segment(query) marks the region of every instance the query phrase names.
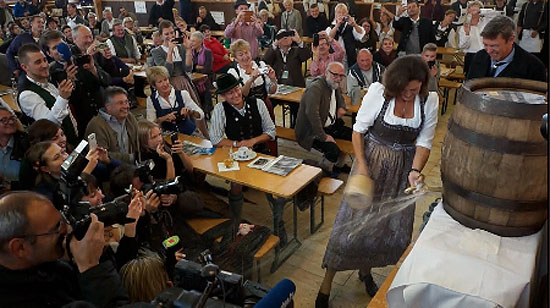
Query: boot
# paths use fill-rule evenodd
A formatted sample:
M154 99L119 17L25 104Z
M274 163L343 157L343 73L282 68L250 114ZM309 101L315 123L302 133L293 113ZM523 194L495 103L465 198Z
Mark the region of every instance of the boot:
M319 292L315 301L315 308L328 308L329 301L330 295L329 295Z
M369 269L367 276L362 274L363 273L359 273L359 279L364 282L366 291L369 296L374 297L377 292L378 292L378 287L374 281L374 280L370 271Z
M243 203L243 195L241 194L237 195L229 194L228 200L229 202L230 209L232 214L233 226L233 236L235 237L238 232L239 225L241 220L241 215Z

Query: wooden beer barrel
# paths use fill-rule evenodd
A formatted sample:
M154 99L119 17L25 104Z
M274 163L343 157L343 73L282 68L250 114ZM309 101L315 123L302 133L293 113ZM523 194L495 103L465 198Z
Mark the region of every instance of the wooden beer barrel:
M547 112L548 106L546 100L547 84L542 82L509 78L482 78L469 81L464 84L457 104L448 124L448 130L442 147L441 170L443 189L444 208L454 219L471 228L480 228L502 236L524 236L537 232L542 226L547 218L548 194L547 186L548 178L547 172L548 156L547 142L542 136L540 130L543 114Z

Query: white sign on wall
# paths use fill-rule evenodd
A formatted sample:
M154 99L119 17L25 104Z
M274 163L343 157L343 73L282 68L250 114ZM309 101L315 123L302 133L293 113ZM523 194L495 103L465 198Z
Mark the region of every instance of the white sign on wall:
M136 1L135 3L134 1L135 8L135 12L138 14L147 14L146 3L143 1Z

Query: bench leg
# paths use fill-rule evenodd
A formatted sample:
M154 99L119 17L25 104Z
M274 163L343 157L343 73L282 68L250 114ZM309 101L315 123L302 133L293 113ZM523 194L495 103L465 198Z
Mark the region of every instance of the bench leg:
M448 98L449 93L448 88L444 88L443 90L443 94L444 98L441 110L441 115L444 115L446 111L447 108Z
M257 272L257 282L260 283L261 283L261 275L260 260L256 260L256 264Z
M324 222L324 195L321 195L320 198L321 199L320 203L321 211L320 221L317 225L315 222L315 212L316 200L311 204L310 209L310 234L312 234L316 232L321 226Z

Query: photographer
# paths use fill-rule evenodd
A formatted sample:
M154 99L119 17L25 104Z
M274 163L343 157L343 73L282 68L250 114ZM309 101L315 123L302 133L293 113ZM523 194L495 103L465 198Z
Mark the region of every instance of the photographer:
M170 287L173 287L173 283L171 282L162 259L159 255L153 252L149 252L131 260L122 267L120 271L121 280L125 288L128 292L131 303L142 302L150 302L156 298L159 294Z
M116 226L107 226L104 228L105 248L100 260L102 262L111 261L118 270L125 264L137 256L139 246L136 237L136 226L144 208L145 201L141 192L135 192L128 206L127 218L136 220L130 223L125 223L122 229L124 234L118 237L113 234L120 231ZM86 173L81 174L82 180L86 183L85 194L82 196L81 201L89 202L90 209L103 204L103 194L101 190L97 185L97 182L94 176ZM117 248L113 249L111 245L113 241Z
M320 76L324 74L329 63L334 62L342 62L345 56L345 51L338 41L336 39L332 39L324 32L319 32L319 42L317 46L312 44L312 60L309 68L311 77L315 77ZM332 48L333 52L334 53L330 53L330 48Z
M95 215L91 215L91 223L83 239L79 241L73 238L70 242L70 253L76 267L61 258L65 255L65 238L68 233L68 226L60 214L48 199L38 194L30 192L14 192L3 195L0 200L0 307L43 307L46 303L53 307L58 307L77 300L86 300L98 307L109 307L122 305L128 303L129 299L111 262L99 262L104 246L103 225Z
M95 62L94 58L90 56L89 49L94 41L91 31L87 26L81 25L77 25L72 32L75 46L71 49L74 61L78 68L75 81L75 87L70 100L73 105L78 106L74 111L82 133L84 131L92 117L97 115L98 111L103 105L103 91L111 82L111 76L107 73Z
M356 52L355 48L356 41L360 41L365 34L365 30L359 25L355 21L354 17L350 16L348 12L348 7L343 3L338 3L334 9L335 15L330 27L326 28L326 32L330 38L339 42L344 48L346 57L343 63L346 69L354 64L356 60Z
M169 82L169 74L167 68L160 66L154 66L147 70L148 83L152 86L153 90L147 101L147 107L146 116L147 120L155 122L159 124L166 130L192 135L203 138L209 135L201 131L194 122L204 119L204 115L203 111L193 100L188 92L184 90L182 91L174 89Z
M26 44L21 47L18 54L22 69L26 72L26 76L20 82L18 92L19 90L18 102L24 114L28 117L26 122L30 123L35 120L45 118L61 125L64 129L70 142L77 142L78 128L77 122L69 106L69 98L73 89L73 80L76 72L75 67L69 68L67 72L67 78L60 82L57 89L53 84L48 82L49 74L49 65L45 56L38 46L34 44Z
M436 59L437 53L437 45L433 43L429 43L424 46L421 54L422 60L428 64L429 69L430 77L428 85L428 91L434 92L438 92L438 87L440 75L439 63Z

